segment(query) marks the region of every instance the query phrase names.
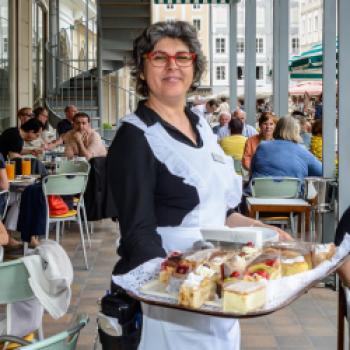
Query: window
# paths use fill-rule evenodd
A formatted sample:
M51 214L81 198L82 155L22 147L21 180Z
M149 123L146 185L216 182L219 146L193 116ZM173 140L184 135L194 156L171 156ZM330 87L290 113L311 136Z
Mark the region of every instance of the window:
M315 16L315 31L317 32L319 30L318 25L319 27L318 22L318 16Z
M244 39L242 38L237 38L237 53L244 53Z
M261 54L264 52L263 38L256 38L256 53Z
M244 76L244 68L241 66L237 66L237 79L239 80L243 80Z
M225 80L226 78L226 73L225 66L217 66L216 69L216 79L219 80Z
M216 38L215 45L215 49L216 53L225 53L225 38Z
M174 10L175 9L175 5L173 4L167 4L166 6L166 10Z
M193 19L193 25L199 33L200 29L201 31L201 20L199 19Z
M263 70L263 66L256 66L256 80L262 80L264 79Z
M193 4L193 10L200 10L201 6L200 4Z
M8 52L8 38L3 38L3 52L6 53Z
M291 42L292 49L292 53L294 54L298 54L299 50L299 38L292 38L292 44Z

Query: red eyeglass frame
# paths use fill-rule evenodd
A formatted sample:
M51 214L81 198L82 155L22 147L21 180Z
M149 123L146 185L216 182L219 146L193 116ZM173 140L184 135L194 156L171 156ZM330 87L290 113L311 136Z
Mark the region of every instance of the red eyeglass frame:
M178 52L174 55L170 55L167 53L163 51L152 51L143 55L143 57L149 59L151 62L151 59L155 54L160 53L165 54L167 57L167 62L171 61L170 60L170 59L174 59L176 63L176 55L179 54L184 53L189 54L192 58L192 63L194 62L197 56L197 54L192 52Z

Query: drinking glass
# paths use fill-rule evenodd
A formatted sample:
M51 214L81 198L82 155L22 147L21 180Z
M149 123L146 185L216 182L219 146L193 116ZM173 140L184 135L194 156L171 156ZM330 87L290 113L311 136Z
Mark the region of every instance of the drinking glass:
M22 161L22 175L27 175L25 176L31 175L31 159L25 158L23 158Z
M6 169L8 180L14 180L15 178L15 162L13 161L8 161L5 163Z

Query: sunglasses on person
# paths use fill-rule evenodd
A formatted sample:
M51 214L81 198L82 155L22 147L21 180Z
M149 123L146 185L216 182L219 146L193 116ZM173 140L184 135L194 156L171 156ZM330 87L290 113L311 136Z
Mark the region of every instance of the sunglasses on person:
M176 64L181 67L184 67L191 66L193 62L194 62L196 58L196 54L191 52L178 52L174 55L170 55L165 52L161 51L154 51L148 53L143 56L146 59L148 59L152 66L157 67L164 67L169 64L170 60L170 59L174 59Z

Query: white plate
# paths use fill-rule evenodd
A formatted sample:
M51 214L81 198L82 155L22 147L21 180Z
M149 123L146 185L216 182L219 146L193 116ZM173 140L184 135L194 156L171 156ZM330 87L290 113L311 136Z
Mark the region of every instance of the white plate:
M220 227L209 227L201 228L201 232L205 240L228 242L246 243L251 241L256 245L254 246L261 247L265 242L272 241L278 241L279 236L277 232L272 229L260 227L242 227L230 228L226 226Z

